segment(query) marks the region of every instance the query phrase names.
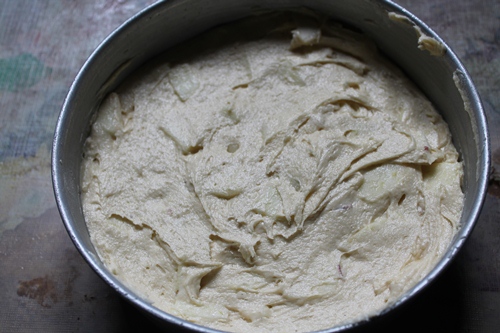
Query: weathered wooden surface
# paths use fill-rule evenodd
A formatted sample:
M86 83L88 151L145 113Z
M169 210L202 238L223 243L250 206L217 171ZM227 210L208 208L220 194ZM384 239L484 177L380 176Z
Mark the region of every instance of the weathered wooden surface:
M50 176L50 147L54 128L63 100L76 73L98 43L120 24L153 0L106 0L79 1L57 0L0 0L0 297L0 333L23 332L119 332L156 331L153 325L98 278L82 259L67 235L55 206ZM492 181L481 217L471 237L451 267L413 302L397 313L391 322L382 323L381 329L388 332L498 332L500 328L500 181ZM425 22L442 37L461 59L478 87L487 114L491 136L494 167L500 172L500 2L496 0L398 0L399 4L408 9Z

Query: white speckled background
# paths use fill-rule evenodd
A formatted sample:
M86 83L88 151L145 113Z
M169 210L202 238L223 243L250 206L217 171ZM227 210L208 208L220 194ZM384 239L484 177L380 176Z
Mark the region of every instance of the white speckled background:
M108 34L128 18L149 4L153 0L95 0L89 1L51 0L0 0L0 333L33 332L157 332L157 328L101 281L83 260L71 242L60 219L53 196L50 174L50 148L56 120L70 84L87 57ZM397 0L400 4L425 22L442 37L460 58L470 73L481 95L488 118L492 143L494 174L480 219L471 237L451 267L413 302L396 313L391 319L380 324L379 329L384 332L463 332L480 333L500 331L500 4L497 0Z

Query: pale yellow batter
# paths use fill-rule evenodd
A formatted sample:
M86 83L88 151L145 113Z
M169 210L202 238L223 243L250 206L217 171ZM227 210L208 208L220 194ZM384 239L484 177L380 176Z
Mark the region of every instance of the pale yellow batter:
M462 208L461 167L447 127L428 100L362 36L329 23L302 16L277 14L247 20L231 27L222 27L171 51L168 55L138 72L103 102L86 146L82 172L82 203L91 237L103 262L120 280L162 310L191 321L217 329L241 332L299 332L323 329L376 314L424 277L442 256L455 233Z

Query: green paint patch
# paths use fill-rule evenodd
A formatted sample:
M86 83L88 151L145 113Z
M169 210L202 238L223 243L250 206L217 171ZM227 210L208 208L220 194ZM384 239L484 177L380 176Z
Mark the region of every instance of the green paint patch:
M16 91L31 87L37 83L47 74L51 72L51 68L46 66L37 58L33 55L28 53L24 53L17 56L0 59L0 90Z

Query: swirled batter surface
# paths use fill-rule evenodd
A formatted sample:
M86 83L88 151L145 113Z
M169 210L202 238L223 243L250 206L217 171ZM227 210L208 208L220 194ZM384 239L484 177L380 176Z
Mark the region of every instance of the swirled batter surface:
M217 29L183 45L138 72L104 100L86 145L82 171L82 203L92 240L103 262L119 279L164 311L205 326L236 332L286 332L319 330L377 313L424 277L441 257L455 233L462 209L461 166L446 124L421 92L394 66L379 55L373 44L361 35L331 23L296 15L272 14Z

